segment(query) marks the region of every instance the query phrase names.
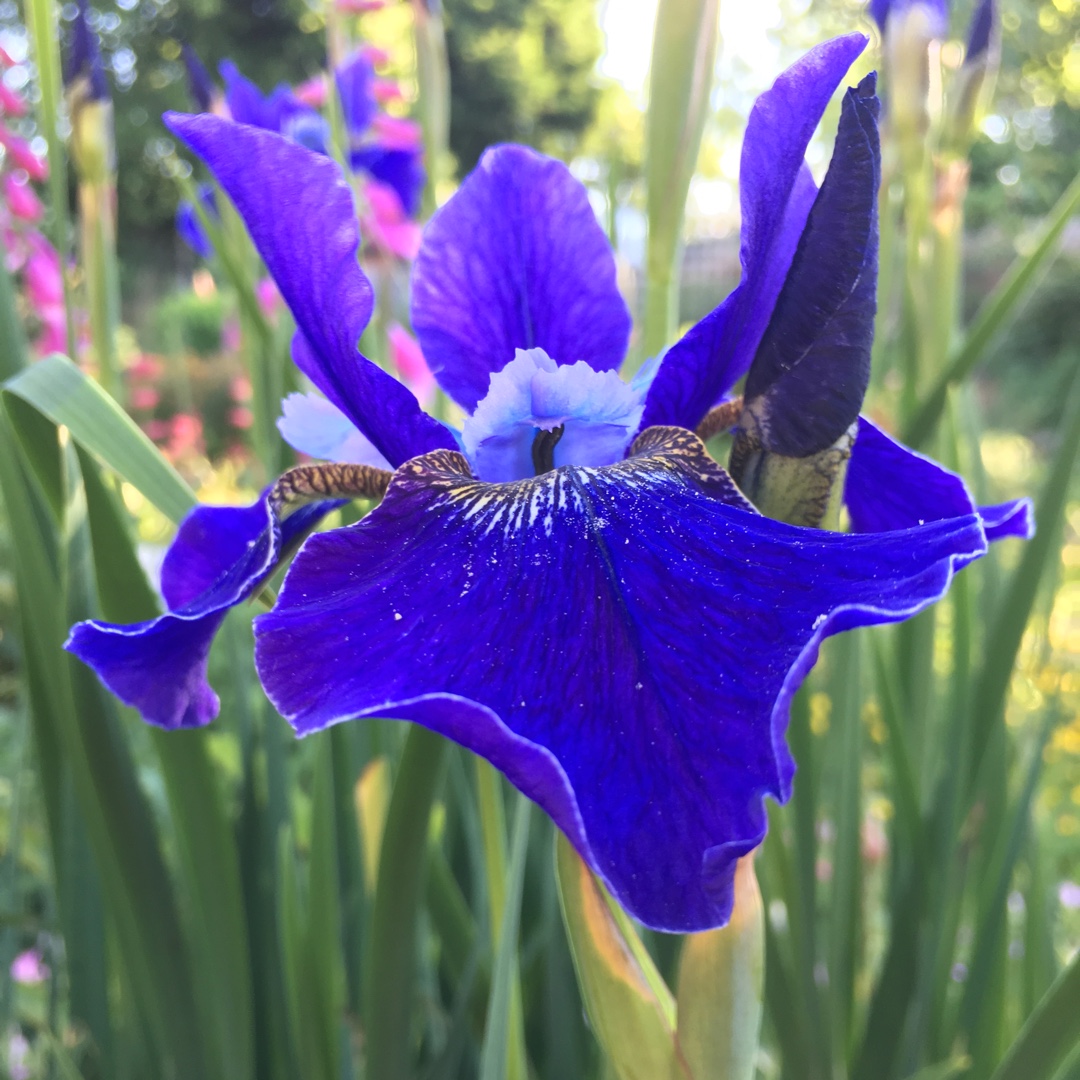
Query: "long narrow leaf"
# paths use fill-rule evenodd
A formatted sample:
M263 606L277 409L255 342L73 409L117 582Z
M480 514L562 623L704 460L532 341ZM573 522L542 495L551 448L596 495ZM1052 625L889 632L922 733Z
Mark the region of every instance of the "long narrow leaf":
M945 406L949 387L958 384L968 375L983 356L996 335L1036 284L1039 274L1056 250L1056 244L1066 226L1080 207L1080 174L1072 182L1046 217L1030 250L1016 258L996 287L981 305L968 330L960 349L953 355L939 379L904 429L903 438L909 445L920 447L932 432Z
M54 423L68 428L74 440L143 494L152 504L173 521L179 522L195 502L194 494L175 470L165 460L147 437L111 398L68 359L55 354L28 368L4 385L4 394L21 398ZM11 417L17 424L18 414Z

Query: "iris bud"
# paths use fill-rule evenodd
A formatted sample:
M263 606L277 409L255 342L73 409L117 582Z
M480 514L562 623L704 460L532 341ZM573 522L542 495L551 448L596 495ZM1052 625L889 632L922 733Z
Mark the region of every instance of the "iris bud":
M104 183L110 180L115 170L115 150L113 136L112 107L96 34L88 24L88 8L86 0L79 0L72 28L72 37L67 59L64 82L72 130L71 147L74 164L81 180L91 183Z
M819 526L829 518L835 523L842 478L869 378L877 275L877 194L880 178L880 154L877 125L879 107L873 74L846 93L832 163L812 208L772 316L749 371L730 463L730 472L747 497L767 516L799 525Z

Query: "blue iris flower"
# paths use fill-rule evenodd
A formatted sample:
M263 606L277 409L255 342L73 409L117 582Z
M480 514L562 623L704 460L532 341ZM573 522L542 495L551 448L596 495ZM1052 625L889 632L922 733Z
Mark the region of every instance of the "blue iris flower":
M407 217L417 216L425 180L421 149L383 145L371 130L379 109L375 93L376 76L371 60L358 49L335 70L334 77L350 142L349 158L352 171L372 177L395 192ZM224 84L224 101L232 120L283 135L310 150L328 154L329 128L325 118L315 109L301 101L289 86L281 84L267 95L241 73L233 62L225 59L219 68ZM177 225L182 239L201 257L208 257L212 249L191 204L185 201L178 206ZM206 72L194 51L185 45L184 57L192 93L200 108L207 112L213 97Z
M1031 532L1026 502L978 510L959 477L901 446L857 414L868 361L876 256L877 129L872 80L847 93L830 171L819 193L803 159L817 122L866 39L853 35L820 45L781 76L751 113L742 157L742 282L726 300L666 353L652 380L619 377L632 322L616 286L615 262L583 189L562 164L518 146L493 147L426 229L413 277L413 325L439 383L468 416L459 434L422 412L411 393L356 350L372 310L372 290L356 261L358 238L349 190L334 163L274 134L209 116L170 116L171 129L202 157L235 204L297 322L293 358L325 397L290 398L281 428L297 445L367 463L348 467L388 483L382 502L357 525L310 535L293 562L273 610L255 619L257 669L268 696L300 735L359 717L390 717L426 725L485 757L546 810L630 913L660 931L693 931L722 924L731 912L734 863L765 837L764 796L787 800L795 767L784 740L791 700L827 636L856 627L905 619L940 599L956 571L986 552L989 539ZM184 523L165 563L166 615L134 627L82 622L67 644L119 697L163 728L206 724L217 709L206 679L206 653L227 609L255 592L285 550L333 503L318 501L280 520L272 494L247 509L200 508ZM766 442L792 437L799 451L856 424L844 495L852 531L841 534L780 523L758 513L693 431L749 370L747 407L757 409ZM791 435L783 419L825 397L818 419Z
M109 100L109 91L96 32L89 26L90 12L87 0L77 0L64 72L64 86L70 90L81 82L84 95L82 99L85 103Z
M885 37L893 32L890 23L918 9L925 21L926 30L931 38L943 38L948 34L949 20L949 0L869 0L868 11ZM964 65L970 66L982 60L992 45L997 19L997 9L996 0L979 0L973 11L969 25Z

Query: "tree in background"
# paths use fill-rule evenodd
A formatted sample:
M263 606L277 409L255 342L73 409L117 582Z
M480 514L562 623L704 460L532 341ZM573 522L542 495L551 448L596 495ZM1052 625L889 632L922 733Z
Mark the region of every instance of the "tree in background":
M594 117L601 90L594 71L604 41L597 22L595 0L448 0L445 7L451 86L451 148L457 159L459 176L469 172L486 146L503 141L525 142L561 157L571 157Z

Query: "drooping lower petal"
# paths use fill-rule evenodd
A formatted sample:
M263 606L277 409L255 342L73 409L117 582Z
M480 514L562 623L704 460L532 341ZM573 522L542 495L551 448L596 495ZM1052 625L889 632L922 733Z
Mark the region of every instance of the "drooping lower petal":
M357 263L358 231L351 192L336 163L278 135L210 116L187 116L166 114L167 125L204 159L242 216L259 251L299 326L293 357L305 372L395 466L419 453L455 445L448 430L421 410L413 394L357 351L357 343L372 313L372 288Z
M631 326L629 313L617 287L614 258L583 187L562 163L522 146L502 145L487 150L474 170L426 228L413 273L412 324L434 375L449 395L470 412L487 392L490 375L508 364L518 349L542 348L561 365L583 360L596 370L617 368L625 353Z
M1025 539L1035 534L1031 500L1021 499L989 507L977 508L962 478L934 461L898 443L865 417L861 417L846 474L844 496L853 531L869 533L911 528L925 523L977 513L981 516L988 541L992 542L1009 536Z
M473 480L462 455L439 453L412 461L398 471L382 504L358 526L312 537L293 565L274 610L256 621L258 671L273 702L302 734L355 717L398 717L426 724L490 759L547 810L630 913L659 930L688 931L719 925L730 915L734 863L765 835L764 795L786 799L794 767L783 742L789 704L825 636L851 627L905 618L941 597L955 569L986 551L982 528L975 514L881 536L842 535L784 526L753 513L698 440L687 432L654 429L640 436L633 457L604 469L565 468L513 484L486 484Z
M852 63L865 48L867 38L860 34L852 34L818 45L784 73L754 104L744 138L740 175L742 280L736 290L716 309L669 349L651 388L641 426L676 424L693 429L705 414L746 373L772 313L817 190L804 161L807 146L831 98Z
M229 609L253 596L273 571L283 553L340 502L324 502L301 508L279 525L270 511L265 495L250 507L196 507L183 522L162 567L162 591L170 610L155 619L126 626L87 620L74 626L65 647L92 668L107 688L151 723L166 729L202 726L216 717L220 702L207 681L207 663L212 642Z

